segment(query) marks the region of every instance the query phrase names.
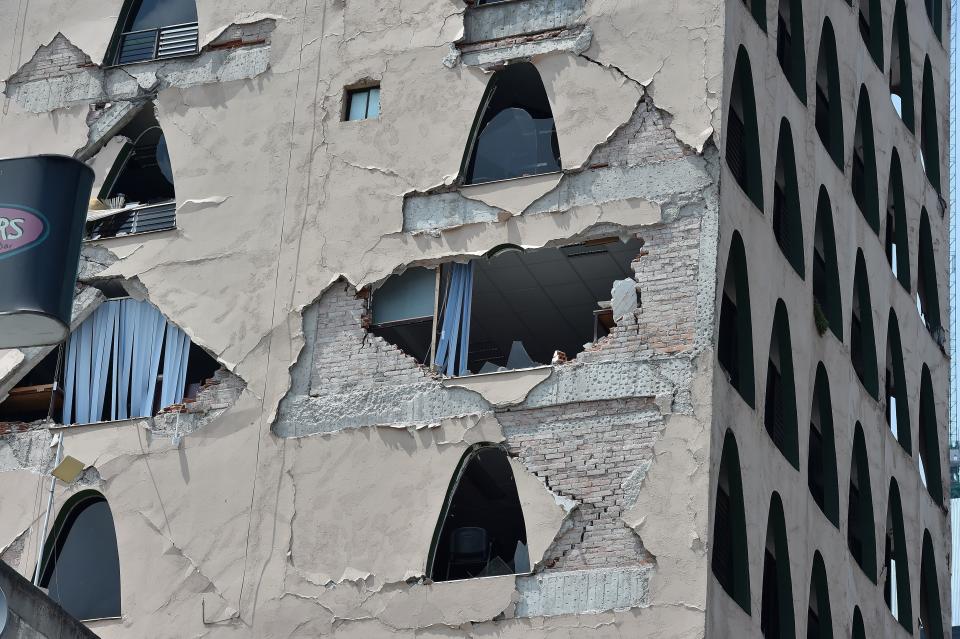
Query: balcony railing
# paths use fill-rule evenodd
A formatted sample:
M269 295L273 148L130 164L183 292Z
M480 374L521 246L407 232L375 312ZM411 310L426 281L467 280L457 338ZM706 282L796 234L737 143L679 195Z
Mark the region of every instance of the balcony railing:
M176 201L169 201L164 203L134 207L87 222L86 227L85 239L92 240L173 229L175 224Z
M116 64L121 65L194 54L198 52L198 23L194 22L143 30L121 33L117 55Z

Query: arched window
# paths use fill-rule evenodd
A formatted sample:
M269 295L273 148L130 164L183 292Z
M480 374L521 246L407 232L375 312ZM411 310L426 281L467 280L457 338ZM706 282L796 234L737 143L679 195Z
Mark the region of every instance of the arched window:
M944 339L940 311L939 291L937 281L937 272L929 219L926 209L922 208L919 231L917 301L918 310L926 327L941 346Z
M942 0L925 0L925 6L926 12L938 40L942 40Z
M80 620L89 620L119 617L121 613L120 592L120 575L117 542L112 513L104 496L95 490L85 490L69 498L61 509L45 542L40 569L40 585L48 590L48 595L74 617Z
M863 622L862 615L858 607L854 608L852 631L851 639L866 639L866 635Z
M889 492L886 522L884 570L884 600L893 615L907 631L912 633L913 618L909 579L909 565L906 548L901 500L898 485L895 479L891 479Z
M804 46L802 4L799 0L779 0L777 38L777 56L781 67L796 95L802 102L806 103L806 95L805 72L806 64Z
M195 0L127 0L124 4L105 59L116 65L195 54L198 46L198 27Z
M885 377L885 393L886 405L885 412L888 427L903 449L909 454L911 453L911 432L906 384L898 319L891 308L888 320Z
M523 513L509 458L502 448L487 443L471 447L462 458L450 486L436 529L429 559L427 572L434 582L488 576L530 572L531 567Z
M895 148L892 152L888 185L886 212L885 248L888 262L894 275L905 289L909 292L910 288L910 264L904 191L902 181L902 174L899 156Z
M859 29L864 42L878 68L883 69L883 34L881 4L879 0L859 0Z
M762 30L766 33L766 0L743 0L744 4L750 11L754 19Z
M489 83L477 114L464 159L465 184L474 184L559 171L561 167L560 152L551 106L538 71L531 63L523 62L510 65L494 74Z
M821 336L829 328L839 340L843 341L843 326L838 268L831 202L825 187L821 186L818 197L814 239L812 276L813 282L814 317L817 328Z
M795 468L799 469L799 462L797 426L797 409L790 329L786 306L782 300L778 300L774 317L767 368L764 420L765 429L774 443L784 456Z
M874 515L867 453L863 431L858 421L855 428L851 465L848 500L847 533L848 547L853 558L870 580L876 584L876 559Z
M851 187L855 201L868 223L875 233L879 233L879 212L877 170L870 101L865 87L861 86L854 139Z
M729 252L721 297L718 343L718 358L720 365L726 373L730 383L750 406L754 407L755 397L754 384L751 312L745 251L742 239L738 232L734 232Z
M807 626L806 639L833 639L831 607L825 565L820 552L816 550L812 566L807 619Z
M811 411L808 460L808 485L812 496L823 513L835 526L839 526L839 501L835 439L832 415L832 404L827 373L823 364L819 363L817 367Z
M742 45L739 49L731 88L726 131L726 161L734 178L754 204L763 211L763 194L756 106L753 80L750 61L745 48Z
M933 545L929 531L925 530L923 536L920 575L920 636L924 639L943 639L943 620L941 608L937 571Z
M943 506L943 492L941 478L941 466L937 416L930 370L924 363L921 374L918 446L918 461L921 478L928 492L938 506Z
M164 134L156 118L153 103L147 103L117 135L123 142L98 194L98 198L108 210L86 224L87 239L97 239L171 229L175 226L176 207L173 169Z
M850 342L851 360L858 377L869 394L875 399L879 398L878 387L876 346L871 303L865 263L862 250L858 249L856 263L852 303L851 334Z
M747 614L751 613L748 551L746 533L745 513L738 448L733 432L726 430L718 473L714 517L711 567L714 575L723 589Z
M763 575L761 611L761 628L762 636L767 639L792 639L795 635L795 626L789 554L783 508L779 494L774 492L771 498L766 536Z
M931 185L937 193L941 193L939 142L936 103L935 98L932 71L929 57L926 57L924 62L921 105L921 128L920 133L921 157L927 177Z
M839 169L843 171L844 160L842 108L840 97L840 89L836 42L833 28L830 19L825 19L822 29L818 57L816 79L815 125L822 142Z
M914 97L908 23L904 0L898 0L894 11L889 78L889 84L892 102L898 114L911 132L914 131Z
M804 278L804 268L802 222L799 198L799 190L791 128L788 120L784 117L781 121L778 146L775 175L773 207L773 229L778 245L790 264L802 279Z

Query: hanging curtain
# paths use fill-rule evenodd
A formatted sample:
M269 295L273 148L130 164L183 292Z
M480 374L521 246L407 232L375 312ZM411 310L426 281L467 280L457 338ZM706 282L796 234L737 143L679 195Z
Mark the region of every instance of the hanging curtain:
M473 286L473 262L465 264L453 264L446 300L440 338L437 349L436 362L439 369L449 376L461 376L467 374L467 366Z
M109 396L110 405L109 416L113 420L152 416L161 356L164 360L161 408L182 401L189 353L190 340L182 330L167 321L159 311L149 303L130 299L107 301L76 329L69 339L65 372L63 424L91 423L103 420L104 405ZM112 380L111 388L107 389L107 379Z
M183 399L189 353L190 341L186 334L176 326L168 322L166 328L164 359L160 406L164 407L181 402Z

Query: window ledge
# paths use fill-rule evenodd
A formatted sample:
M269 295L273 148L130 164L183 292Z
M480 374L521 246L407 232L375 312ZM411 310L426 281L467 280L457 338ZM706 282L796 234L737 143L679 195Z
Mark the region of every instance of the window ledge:
M117 420L110 420L79 424L72 424L66 425L57 423L49 426L49 430L53 431L70 430L80 428L109 426L120 427L130 425L134 425L140 422L152 422L154 417L140 417Z
M551 376L555 367L551 365L543 365L530 368L508 370L476 374L450 378L442 378L441 383L446 387L458 387L478 393L487 401L495 406L506 406L518 404L524 401L532 390Z

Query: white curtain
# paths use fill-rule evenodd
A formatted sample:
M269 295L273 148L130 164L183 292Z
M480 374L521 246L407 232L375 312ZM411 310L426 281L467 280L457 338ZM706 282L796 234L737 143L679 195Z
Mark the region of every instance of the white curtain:
M65 373L63 424L96 422L102 420L107 393L107 380L111 378L109 415L112 420L152 416L161 355L164 361L163 383L161 387L161 408L182 401L187 369L190 341L184 332L168 322L156 308L146 302L126 299L108 301L102 305L74 331L69 340Z

